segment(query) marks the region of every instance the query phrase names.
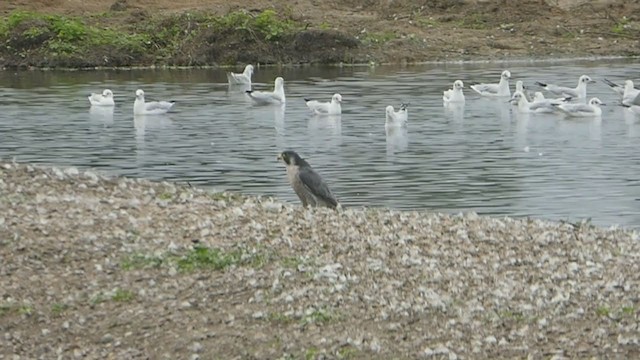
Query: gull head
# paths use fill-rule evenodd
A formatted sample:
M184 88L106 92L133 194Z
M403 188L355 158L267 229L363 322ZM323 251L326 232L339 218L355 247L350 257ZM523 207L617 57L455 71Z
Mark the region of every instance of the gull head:
M593 80L587 75L583 75L579 78L579 82L582 83L586 84L589 83L595 83L595 80Z
M522 80L518 80L516 83L516 90L519 91L523 91L524 89L523 81Z
M628 91L632 90L634 88L634 84L632 80L625 80L625 90Z
M534 94L534 98L532 98L536 101L544 100L545 98L543 94L541 93L543 92L535 92Z
M501 75L501 78L507 80L511 78L511 74L510 71L506 70L504 70Z
M464 88L464 84L463 84L462 80L456 80L453 85L455 89L462 89Z
M385 110L387 117L388 118L393 115L395 110L393 106L389 105L388 105Z
M340 103L342 102L342 98L340 94L336 93L332 96L332 102L336 102Z
M275 87L277 88L281 88L283 87L284 79L281 77L277 77L275 80Z
M113 97L113 94L111 90L109 89L105 89L102 94L105 97Z
M524 94L520 91L516 91L512 96L509 102L513 104L517 103L521 100L520 99L524 98Z
M136 98L139 99L144 99L144 91L142 89L138 89L137 91L136 89Z
M589 105L597 107L607 105L603 103L602 102L599 98L595 97L589 100Z
M244 70L244 73L247 74L252 75L254 70L254 69L253 65L249 64L248 66L247 64Z

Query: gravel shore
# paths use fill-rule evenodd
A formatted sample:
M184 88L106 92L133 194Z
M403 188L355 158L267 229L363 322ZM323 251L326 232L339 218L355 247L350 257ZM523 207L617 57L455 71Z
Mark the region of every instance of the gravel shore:
M372 209L308 210L270 198L214 193L173 183L109 177L73 168L57 169L0 161L0 359L132 359L335 359L482 359L639 358L640 235L636 232L615 228L597 228L587 223L569 224L530 219L492 218L469 213L457 215Z

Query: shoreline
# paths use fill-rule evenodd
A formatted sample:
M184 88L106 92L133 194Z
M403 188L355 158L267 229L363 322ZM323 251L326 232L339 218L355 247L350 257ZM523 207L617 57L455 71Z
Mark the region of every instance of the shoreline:
M94 0L84 1L80 4L54 4L37 0L30 4L10 0L0 5L0 43L0 66L7 69L48 68L80 69L168 66L219 67L246 64L331 64L336 67L341 64L410 64L488 61L538 61L550 58L615 57L636 57L640 55L640 16L640 5L619 0L606 0L596 4L576 3L568 7L534 0L500 4L474 1L436 2L420 5L410 1L401 0L390 3L356 0L343 4L318 3L305 0L287 6L267 0L259 0L248 10L242 2L210 0L197 6L160 0L155 8L119 0L113 6Z
M469 64L487 64L498 63L521 64L528 64L565 63L574 61L583 62L592 62L605 60L624 61L640 60L640 55L624 56L612 55L614 56L581 56L573 57L526 59L524 58L500 59L459 60L441 61L423 61L408 63L344 63L314 64L310 63L300 64L258 64L253 66L257 69L264 68L292 68L315 67L355 67L400 66L404 67L428 65ZM239 65L214 65L192 66L178 66L166 65L158 66L152 65L150 66L103 67L82 68L46 67L31 67L24 69L16 69L2 68L1 70L6 72L11 71L19 72L40 71L44 72L57 71L65 72L102 71L125 71L148 70L179 70L208 69L234 70L239 68Z
M334 358L353 359L424 358L541 358L551 355L573 358L621 356L629 359L640 356L637 324L640 314L636 293L640 285L640 233L615 227L599 228L584 221L575 224L533 219L366 208L337 211L321 208L309 210L271 198L212 192L171 183L109 176L72 167L61 168L0 161L0 259L0 321L4 336L0 337L0 354L34 358L52 356L92 358L107 356L130 358L144 355L156 358Z

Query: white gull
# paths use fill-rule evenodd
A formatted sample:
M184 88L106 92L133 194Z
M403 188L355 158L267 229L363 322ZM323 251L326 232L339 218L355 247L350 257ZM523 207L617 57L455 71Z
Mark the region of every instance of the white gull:
M259 105L282 104L286 101L284 90L284 80L282 77L278 77L275 79L274 90L271 92L265 92L259 91L247 90L246 93L250 98L254 104Z
M145 102L145 98L144 91L139 88L136 92L136 99L134 103L134 115L148 115L165 114L172 108L175 103L174 101L157 101Z
M483 96L512 96L509 87L509 79L511 78L511 74L508 70L504 70L501 74L500 80L498 84L478 84L472 85L469 87L479 94Z
M104 89L106 90L103 90L102 94L95 93L91 93L91 94L88 98L90 102L91 106L113 106L115 105L112 91L108 89Z

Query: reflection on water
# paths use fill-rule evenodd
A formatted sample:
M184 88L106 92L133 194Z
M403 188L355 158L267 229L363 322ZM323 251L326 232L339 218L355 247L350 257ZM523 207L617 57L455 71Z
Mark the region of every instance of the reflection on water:
M452 212L472 210L480 213L565 219L592 218L595 223L640 227L640 161L640 116L615 105L620 99L602 83L588 85L589 97L598 96L607 104L601 118L571 119L555 114L521 114L504 99L481 98L467 88L465 104L442 104L442 93L458 77L466 83L491 82L507 67L515 80L521 80L535 92L534 81L543 80L573 86L578 75L587 74L598 81L606 77L620 82L637 75L640 65L627 62L607 64L585 62L557 64L455 64L364 68L352 67L256 68L252 89L271 91L275 76L284 76L287 102L284 106L253 106L245 93L249 86L227 86L224 71L212 69L127 71L0 73L0 157L29 162L99 168L114 174L189 182L193 184L248 193L273 195L298 203L287 182L283 167L274 157L282 149L295 149L323 175L345 205L387 206L404 209L427 209ZM133 117L132 107L136 88L142 88L158 97L178 102L171 114ZM303 97L328 98L338 91L343 97L342 116L319 116L308 113ZM407 127L385 129L384 107L404 103L412 103ZM114 90L116 108L90 107L86 95L107 88Z

